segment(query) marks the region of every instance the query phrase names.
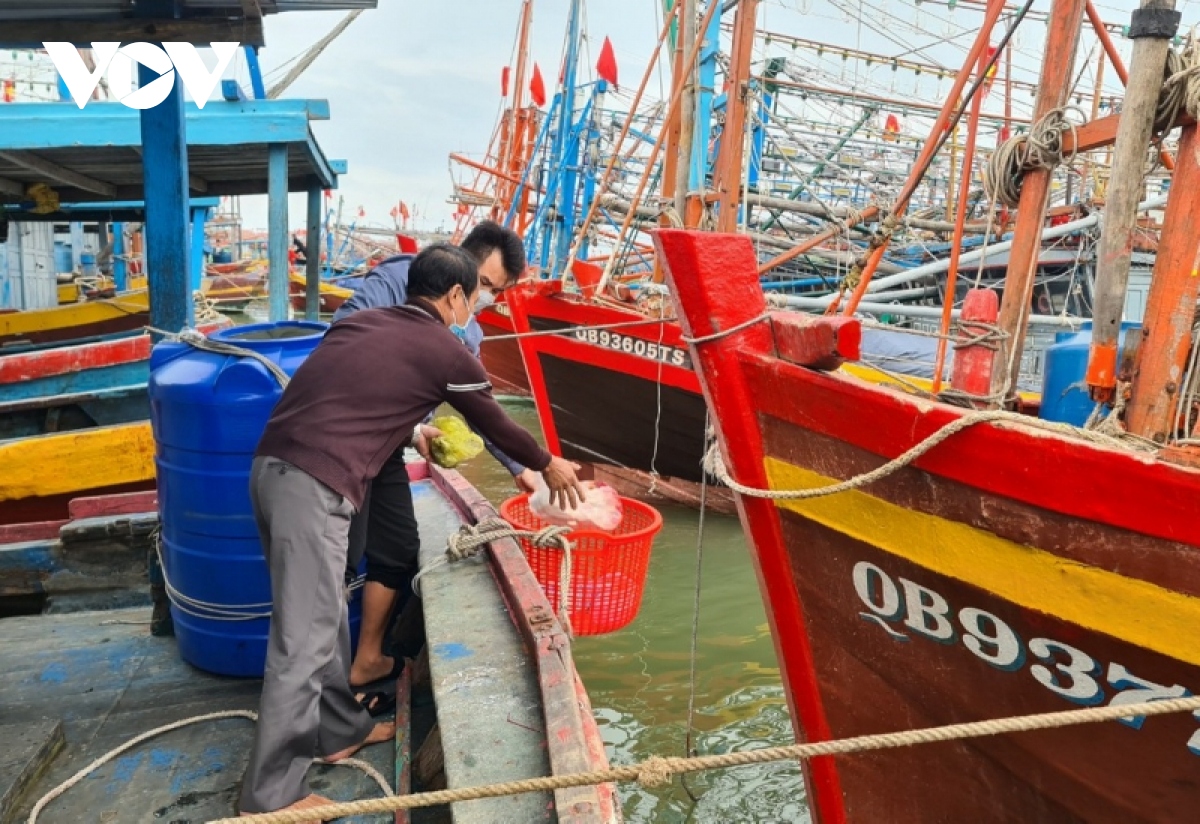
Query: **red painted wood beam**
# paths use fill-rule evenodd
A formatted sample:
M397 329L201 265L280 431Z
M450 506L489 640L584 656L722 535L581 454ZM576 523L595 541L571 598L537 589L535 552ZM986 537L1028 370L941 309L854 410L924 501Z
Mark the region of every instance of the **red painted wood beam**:
M146 513L156 511L158 507L157 491L151 490L110 495L82 497L73 499L68 505L68 514L72 520L113 515Z
M1175 426L1175 409L1190 352L1193 318L1200 291L1200 234L1195 230L1200 224L1200 142L1197 138L1197 127L1193 125L1183 130L1178 149L1179 162L1170 190L1149 294L1143 321L1141 351L1126 412L1126 421L1130 431L1161 444L1168 441Z
M1043 225L1052 174L1051 169L1035 169L1026 174L1023 181L1006 282L998 320L999 325L1009 336L1001 340L994 361L992 393L1008 392L1016 386L1021 357L1010 357L1011 353L1020 353L1023 347L1032 292L1041 245L1040 233ZM1084 9L1084 0L1053 0L1045 47L1039 93L1032 118L1035 123L1052 110L1064 106L1068 94Z
M766 311L766 300L758 279L756 254L751 239L746 236L666 229L654 233L655 243L666 270L679 317L687 335L694 338L716 334L754 320ZM738 512L751 542L757 575L772 633L798 738L812 742L831 738L809 638L778 510L770 500L737 497ZM738 331L691 347L693 361L722 446L722 454L733 476L742 483L761 488L769 486L764 465L763 438L757 415L758 402L739 362L743 352L773 354L774 340L767 323L753 323ZM844 824L847 817L835 760L818 757L802 767L809 783L812 813L817 824Z
M771 323L778 357L796 364L824 371L836 370L845 360L858 361L861 354L861 324L856 318L814 316L792 312L771 312Z

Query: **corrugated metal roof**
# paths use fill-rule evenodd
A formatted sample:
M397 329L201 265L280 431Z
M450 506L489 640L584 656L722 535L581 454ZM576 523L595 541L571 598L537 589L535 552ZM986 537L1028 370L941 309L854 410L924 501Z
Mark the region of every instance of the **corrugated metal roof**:
M136 0L0 0L0 19L15 20L46 19L74 19L83 20L103 18L132 17ZM371 9L377 8L378 0L258 0L259 7L264 15L284 12ZM211 16L243 18L245 5L242 0L181 0L184 17Z

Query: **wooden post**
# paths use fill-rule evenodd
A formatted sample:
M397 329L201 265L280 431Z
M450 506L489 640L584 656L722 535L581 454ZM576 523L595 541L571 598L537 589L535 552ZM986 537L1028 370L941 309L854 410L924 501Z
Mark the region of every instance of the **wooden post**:
M270 144L269 149L268 188L268 279L269 321L276 322L287 320L289 301L289 267L288 254L289 238L288 215L288 148L286 144Z
M146 271L149 277L150 326L173 334L192 324L193 310L188 287L189 274L189 221L188 164L183 92L177 72L174 87L162 104L140 111L145 208ZM159 78L158 73L139 63L139 83L144 86Z
M1086 379L1093 399L1104 401L1112 399L1117 380L1117 351L1134 236L1137 226L1137 206L1144 192L1143 169L1160 93L1169 46L1180 16L1174 9L1174 0L1146 0L1132 16L1131 35L1134 39L1130 75L1114 148L1113 166L1107 193L1105 217L1097 255L1092 339Z
M320 285L321 214L322 198L322 191L319 186L313 185L308 190L307 206L305 320L315 321L319 319Z
M1022 186L1007 276L998 321L999 325L1009 336L999 341L992 373L992 390L993 394L1006 393L1016 384L1041 245L1040 238L1052 175L1051 169L1036 169L1026 173ZM1064 105L1067 97L1083 14L1084 0L1054 0L1050 14L1039 91L1032 120L1035 124L1050 111Z
M744 136L746 121L746 97L749 87L749 78L759 0L741 0L737 7L730 64L730 76L726 84L726 115L722 129L720 146L713 173L713 188L718 198L717 232L736 232L738 211L742 185Z
M112 224L113 240L113 274L114 284L117 291L125 291L128 287L128 280L127 275L128 269L125 254L124 224L116 221Z
M678 164L675 170L674 187L675 209L681 219L685 219L692 163L692 155L694 140L697 65L695 61L687 65L683 65L683 55L693 53L697 35L696 0L677 0L681 4L678 19L678 28L681 34L679 46L675 52L679 58L678 70L686 74L687 79L683 89L681 104L680 129L678 148Z
M1162 444L1169 440L1176 424L1174 416L1179 393L1187 390L1182 384L1191 347L1193 318L1200 289L1200 277L1196 277L1196 263L1200 258L1200 235L1194 228L1200 224L1200 141L1197 137L1197 127L1193 125L1184 129L1179 143L1178 162L1171 187L1142 328L1142 353L1135 372L1126 417L1129 431Z

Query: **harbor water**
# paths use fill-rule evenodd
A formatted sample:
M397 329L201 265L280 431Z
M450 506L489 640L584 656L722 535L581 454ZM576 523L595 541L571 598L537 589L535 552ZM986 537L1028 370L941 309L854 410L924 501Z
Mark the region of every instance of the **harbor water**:
M573 649L578 670L587 688L612 764L630 763L654 756L686 755L690 685L689 668L696 567L699 512L682 507L661 506L665 526L654 547L645 596L638 619L624 629L610 635L578 638ZM709 512L705 515L692 745L697 754L711 754L794 743L774 649L748 550L738 519ZM784 762L685 776L686 790L677 779L671 786L649 790L630 783L619 787L625 818L631 824L672 824L676 822L802 822L808 820L800 771L795 764ZM496 504L515 493L510 475L485 454L459 470ZM509 414L537 435L537 416L531 404L505 401Z

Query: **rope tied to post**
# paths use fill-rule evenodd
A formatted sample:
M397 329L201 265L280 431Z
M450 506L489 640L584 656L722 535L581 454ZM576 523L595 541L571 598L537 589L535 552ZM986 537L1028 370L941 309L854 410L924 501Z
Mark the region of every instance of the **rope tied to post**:
M490 518L475 524L464 524L447 538L447 548L444 555L420 569L414 577L412 587L415 594L420 595L420 580L428 573L442 566L476 556L486 546L494 541L508 538L528 540L533 546L543 549L559 549L563 554L559 578L559 620L568 636L573 637L569 614L571 597L572 557L573 544L567 537L571 531L570 527L559 525L550 525L535 531L517 529L501 518Z
M1060 107L1051 110L1035 123L1027 133L1016 135L998 146L984 168L983 185L988 196L1010 208L1018 208L1024 177L1028 172L1038 169L1050 170L1074 158L1078 125L1067 116L1069 112L1080 112L1074 107ZM1072 133L1072 150L1069 155L1064 153L1063 135L1068 131Z

